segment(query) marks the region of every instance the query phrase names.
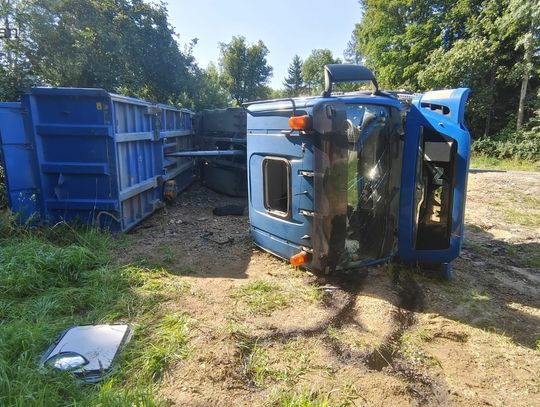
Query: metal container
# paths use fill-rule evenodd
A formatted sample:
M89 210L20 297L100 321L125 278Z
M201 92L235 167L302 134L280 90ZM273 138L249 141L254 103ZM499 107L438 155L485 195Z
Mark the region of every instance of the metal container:
M206 150L237 150L245 152L246 148L246 125L247 115L245 110L241 108L228 108L224 109L209 109L199 112L196 117L198 141L200 147ZM204 185L218 192L233 196L247 197L247 173L245 155L240 156L206 158L201 162L201 178Z
M165 181L175 179L183 188L193 181L193 161L164 160L164 150L175 151L192 148L191 112L128 97L112 94L100 89L62 88L35 88L19 103L0 104L0 138L10 205L13 212L19 213L22 221L33 219L49 224L66 221L90 224L116 231L127 231L162 205L162 187Z

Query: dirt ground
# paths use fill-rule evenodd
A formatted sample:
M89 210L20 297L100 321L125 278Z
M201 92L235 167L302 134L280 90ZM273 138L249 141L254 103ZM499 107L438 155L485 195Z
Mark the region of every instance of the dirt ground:
M159 391L173 405L208 406L319 405L394 406L436 405L477 406L540 406L540 173L472 170L470 174L466 212L466 243L461 257L454 262L454 279L447 283L392 264L328 278L293 269L286 263L256 248L250 241L247 216L213 216L212 208L230 203L245 205L245 200L226 197L195 185L179 197L178 202L154 215L131 234L131 244L118 253L119 261L163 266L174 280L190 287L162 307L188 313L196 322L192 335L190 356L169 367Z

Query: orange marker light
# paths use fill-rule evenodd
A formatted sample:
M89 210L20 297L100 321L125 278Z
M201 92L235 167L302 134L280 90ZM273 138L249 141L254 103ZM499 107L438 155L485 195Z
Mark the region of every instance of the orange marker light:
M304 251L302 251L290 257L290 264L295 267L297 267L303 264L307 261L307 253Z
M288 119L288 124L291 129L296 130L309 130L311 127L311 117L308 115L305 115L301 116L293 116Z

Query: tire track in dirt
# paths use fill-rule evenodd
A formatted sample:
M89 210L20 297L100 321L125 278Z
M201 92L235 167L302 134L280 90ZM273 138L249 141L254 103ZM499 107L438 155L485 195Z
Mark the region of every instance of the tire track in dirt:
M243 349L240 353L240 358L248 358L250 349L257 344L265 344L277 342L283 343L293 338L321 336L338 362L348 365L361 365L370 369L398 377L407 383L406 389L411 397L420 405L445 405L448 401L448 393L446 384L438 378L431 377L414 366L400 352L400 339L404 333L416 324L415 312L423 309L424 294L422 289L410 273L400 274L398 270L394 273L392 285L398 296L398 304L393 307L391 315L392 327L384 336L379 346L372 350L362 352L354 349L328 334L329 328L338 329L348 325L353 325L362 328L354 317L355 307L362 289L362 284L368 274L367 270L355 270L350 272L329 276L318 276L314 283L322 289L331 284L333 292L330 299L326 299L327 305L336 310L318 324L305 328L296 328L274 331L266 335L258 336L242 336Z

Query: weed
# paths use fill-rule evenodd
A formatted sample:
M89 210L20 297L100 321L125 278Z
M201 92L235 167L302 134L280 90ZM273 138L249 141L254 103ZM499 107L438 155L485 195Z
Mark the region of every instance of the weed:
M422 348L423 343L433 340L433 334L429 331L423 328L419 328L417 329L404 332L399 341L399 352L410 359L432 366L440 365L440 361L435 357L425 352Z
M248 339L236 330L238 338L238 346L243 368L243 373L250 383L260 387L271 381L282 381L290 385L297 382L308 370L311 362L311 353L304 340L292 340L286 343L283 348L272 348L272 352L268 349L263 347L257 340Z
M339 341L340 339L339 331L335 328L331 326L329 326L326 331L327 334L329 339L333 341Z
M242 360L243 372L246 378L253 384L257 386L262 386L264 383L272 374L268 367L268 352L263 347L259 345L257 341L254 342L250 340L241 340L238 344L238 346Z
M163 250L163 262L167 264L173 264L175 261L176 256L172 249L169 247L164 247Z
M272 283L260 280L255 281L239 287L234 290L231 294L231 298L243 300L253 312L268 314L275 310L285 307L287 304L286 298L282 293L280 287Z
M311 390L309 391L304 391L299 393L295 393L283 391L279 391L270 397L273 399L270 401L269 405L279 407L330 407L330 403L329 393Z
M358 391L354 385L347 384L339 388L329 391L318 389L302 390L298 392L287 391L282 389L275 391L271 394L267 405L278 407L339 407L356 406L355 400L361 397Z
M535 350L539 352L540 352L540 338L539 338L535 340Z
M470 239L466 239L464 244L464 248L474 253L482 255L490 255L491 251L487 248L481 244L477 243Z
M283 381L288 384L295 383L303 376L306 374L310 367L312 353L305 340L290 340L285 346L282 353L281 351L276 357L279 367L274 368L275 372L273 376L278 380ZM282 367L283 363L286 365Z
M321 300L323 296L323 290L320 289L310 284L302 284L301 290L305 301L309 302L310 303L316 302Z

